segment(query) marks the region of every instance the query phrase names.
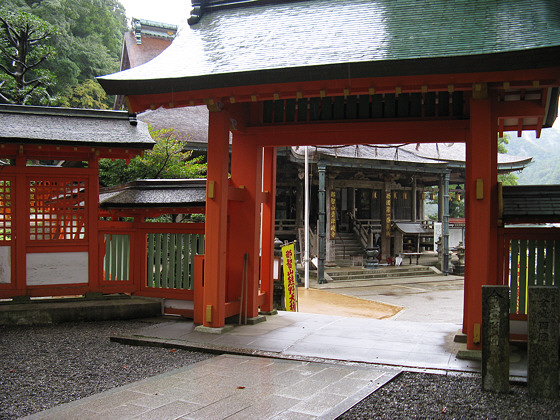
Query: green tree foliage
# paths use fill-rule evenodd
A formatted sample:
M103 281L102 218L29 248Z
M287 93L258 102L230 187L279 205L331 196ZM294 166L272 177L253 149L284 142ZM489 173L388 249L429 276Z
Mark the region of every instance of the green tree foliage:
M515 174L511 173L505 174L498 174L498 181L505 185L518 185L518 178ZM498 137L498 153L507 154L508 152L506 145L509 144L509 136L504 133L503 137Z
M92 109L108 109L107 100L107 96L105 92L97 81L96 79L88 79L74 87L70 87L60 96L59 105L65 107L83 108Z
M42 103L48 103L47 87L53 86L56 78L52 72L45 68L46 60L55 53L55 49L48 44L49 38L56 34L56 29L48 23L32 14L18 10L12 11L4 7L0 7L0 72L0 101L19 104Z
M152 150L145 152L144 156L139 156L131 160L128 165L122 160L101 159L99 165L101 186L113 186L140 179L201 178L206 174L206 163L203 163L203 155L192 159L192 151L185 151L186 142L180 141L174 129L164 129L156 130L149 126L150 133L156 144Z
M57 29L57 34L51 38L50 45L58 52L56 60L47 60L43 63L44 68L56 76L57 83L49 85L47 93L54 99L55 104L65 104L76 100L77 92L85 90L81 86L84 82L97 76L119 71L122 36L126 29L125 10L117 0L1 0L6 9L29 13L49 23ZM97 101L92 102L90 97L78 102L98 105ZM109 107L112 103L112 98L106 98L102 102ZM84 91L91 95L92 85L84 85L88 88Z

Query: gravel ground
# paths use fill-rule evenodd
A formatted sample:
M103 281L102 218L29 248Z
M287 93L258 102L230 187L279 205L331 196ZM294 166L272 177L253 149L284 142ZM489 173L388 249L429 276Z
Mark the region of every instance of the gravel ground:
M422 373L404 372L395 379L362 401L338 419L341 419L447 419L560 419L560 401L528 399L526 385L512 385L510 393L505 395L482 392L480 375L447 376Z
M136 381L148 377L213 357L205 353L147 347L133 347L110 342L108 337L112 335L129 334L145 326L147 321L119 321L80 323L69 323L47 326L0 326L0 419L13 419Z
M81 398L212 357L204 353L146 347L133 347L110 342L108 337L112 335L129 334L145 326L148 320L71 323L51 326L29 327L20 326L6 327L0 326L0 419L13 419ZM340 419L409 419L414 418L431 419L435 418L450 419L560 419L560 401L532 400L528 398L526 386L513 385L508 396L481 392L479 375L446 376L421 373L405 372L344 414Z

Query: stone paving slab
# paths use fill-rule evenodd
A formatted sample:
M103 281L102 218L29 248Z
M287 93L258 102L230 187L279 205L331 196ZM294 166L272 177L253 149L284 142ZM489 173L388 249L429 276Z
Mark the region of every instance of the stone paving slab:
M26 417L28 419L120 419L256 419L334 419L393 378L402 370L397 368L311 362L233 355L223 355L192 365L66 404Z

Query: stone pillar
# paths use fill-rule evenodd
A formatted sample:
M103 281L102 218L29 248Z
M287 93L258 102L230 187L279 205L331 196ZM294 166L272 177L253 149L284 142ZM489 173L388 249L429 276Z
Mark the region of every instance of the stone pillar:
M442 178L443 178L443 208L442 231L443 259L442 260L442 271L446 276L449 272L449 206L449 187L450 175L449 173L445 173Z
M382 259L384 260L390 256L391 233L392 217L392 204L391 181L387 180L384 185L383 198L383 204L382 215L381 228L382 232L381 241L381 249Z
M559 368L558 353L559 349L558 342L559 337L558 320L559 316L558 289L554 286L529 286L528 305L528 390L531 397L559 399Z
M336 225L336 210L334 214L332 212L333 206L332 201L333 197L332 195L335 191L333 184L333 177L329 176L329 179L326 191L326 196L327 208L326 213L327 217L326 226L326 265L334 263L335 259L335 237L333 237L333 233L331 232L331 228ZM335 199L334 208L336 208L336 197ZM334 219L334 226L333 223L333 217Z
M326 252L326 203L326 167L323 162L318 164L319 184L318 197L319 205L318 236L319 240L318 265L318 283L320 284L325 283L324 275L324 271Z
M412 176L411 195L411 221L415 223L418 219L417 210L417 198L418 194L417 187L416 176Z
M482 390L503 393L509 393L509 286L503 285L494 286L482 285Z

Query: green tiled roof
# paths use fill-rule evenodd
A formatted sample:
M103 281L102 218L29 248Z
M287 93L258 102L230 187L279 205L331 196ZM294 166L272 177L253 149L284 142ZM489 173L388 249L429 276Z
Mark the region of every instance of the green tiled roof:
M331 78L488 71L529 68L560 65L560 1L540 0L311 0L296 2L251 2L224 9L206 11L197 24L183 26L171 46L148 64L100 78L102 85L111 93L135 94L166 92L170 90L188 90L236 85ZM139 85L138 80L172 80L172 84L164 82Z

